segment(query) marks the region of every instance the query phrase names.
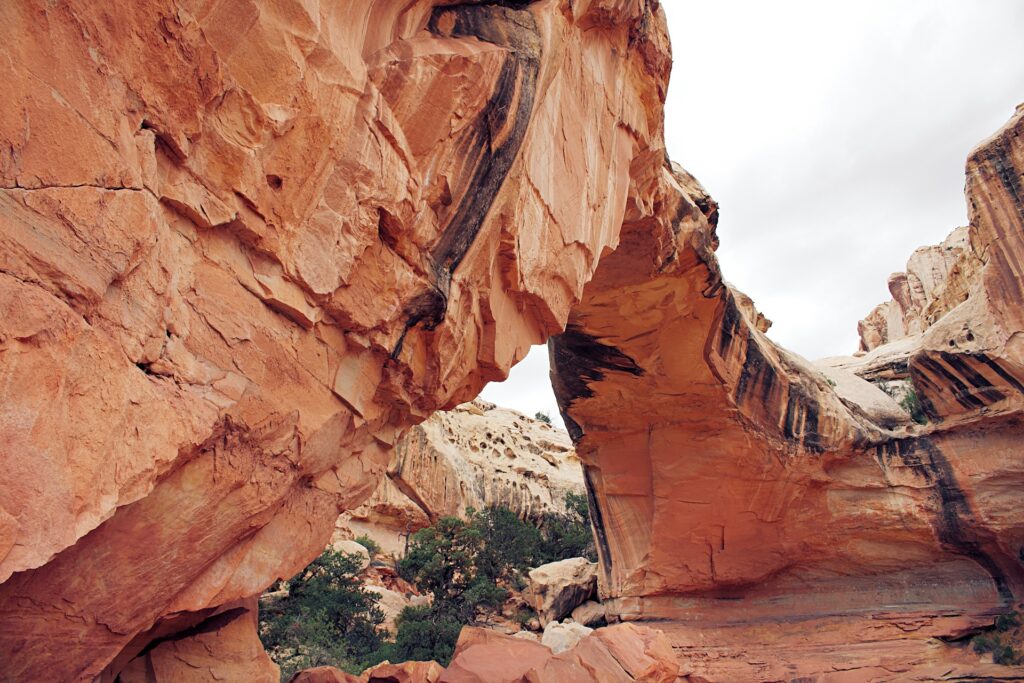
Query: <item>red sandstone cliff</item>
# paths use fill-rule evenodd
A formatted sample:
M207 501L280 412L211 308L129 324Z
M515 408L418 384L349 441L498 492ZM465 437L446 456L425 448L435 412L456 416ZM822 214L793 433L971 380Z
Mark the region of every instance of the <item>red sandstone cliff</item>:
M859 361L831 362L826 372L775 346L759 330L755 317L722 281L714 254L714 216L702 210L688 175L651 164L646 181L656 199L652 204L630 203L617 251L602 260L565 332L550 343L555 386L591 490L602 568L601 587L609 612L625 619L655 619L671 636L688 671L709 680L778 680L797 675L872 680L1018 676L1004 668L980 665L974 653L939 647L933 638L956 636L1012 608L1024 589L1024 462L1019 455L1024 432L1024 331L1021 308L1024 258L1024 114L1022 109L1000 133L977 149L968 161L969 244L957 263L975 261L967 281L944 288L949 297L935 296L921 336L895 354L883 346ZM882 390L841 367L874 379L905 380L918 399L928 424L917 425Z
M303 566L326 545L339 512L360 505L378 484L397 436L435 411L469 400L547 336L560 330L601 255L615 248L635 160L642 151L661 150L662 103L671 62L663 17L654 1L498 2L284 2L160 0L114 4L17 0L0 6L0 68L6 88L0 119L0 381L4 400L0 422L0 643L6 679L87 680L116 673L155 639L179 633Z
M552 333L555 383L587 473L603 564L602 588L620 618L660 617L688 670L719 681L829 675L842 668L858 681L904 672L997 675L948 663L926 639L982 623L1021 595L1024 467L1019 458L1024 350L1021 115L972 156L968 169L970 286L913 309L924 336L905 364L930 423L916 427L856 376L833 388L820 370L769 343L748 302L723 284L714 255L717 205L692 177L667 164L661 129L670 58L662 11L655 0L541 0L537 2L158 0L113 4L16 0L0 5L0 68L6 88L0 118L0 641L5 680L105 680L154 671L158 661L193 662L197 678L227 675L219 663L247 659L251 680L275 675L255 642L250 598L315 557L328 541L339 513L364 503L382 476L398 436L436 411L463 403Z

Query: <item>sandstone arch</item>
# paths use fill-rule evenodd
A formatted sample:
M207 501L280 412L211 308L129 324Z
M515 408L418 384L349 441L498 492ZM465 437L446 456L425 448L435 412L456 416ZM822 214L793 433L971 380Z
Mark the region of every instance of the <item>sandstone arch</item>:
M6 679L109 680L141 653L251 624L251 597L312 559L323 548L337 514L369 496L397 434L435 411L471 398L537 344L570 326L554 345L559 393L589 461L607 571L605 585L621 616L680 616L672 598L776 585L822 551L833 568L844 549L788 542L781 523L857 529L856 499L845 501L846 515L822 515L830 481L844 478L890 489L882 474L899 475L913 510L893 541L913 545L918 563L937 558L950 578L982 598L968 621L1020 588L1010 545L1021 540L1019 516L996 494L987 508L963 480L974 432L983 429L991 463L1014 462L1020 389L1019 242L1019 120L978 157L973 175L977 241L986 255L982 294L992 333L960 353L929 345L913 361L934 419L946 420L927 442L838 398L825 381L762 338L746 300L722 285L713 257L715 204L694 180L665 161L662 110L671 58L661 7L655 0L432 1L166 0L112 4L18 0L0 6L0 70L9 89L0 116L0 558L0 646ZM692 438L694 428L651 397L684 397L721 455L752 447L765 467L794 483L766 495L764 521L671 528L690 502L654 489L674 481L667 451L638 437L655 434L667 444ZM616 437L597 413L629 398L646 411ZM739 510L744 487L726 490L719 517ZM869 569L898 561L890 551L870 555ZM649 460L622 461L616 439ZM752 563L738 555L752 545L771 551ZM1019 485L1019 469L1005 470L1005 487ZM689 549L681 567L667 564L680 547ZM942 380L951 372L961 377L951 395Z

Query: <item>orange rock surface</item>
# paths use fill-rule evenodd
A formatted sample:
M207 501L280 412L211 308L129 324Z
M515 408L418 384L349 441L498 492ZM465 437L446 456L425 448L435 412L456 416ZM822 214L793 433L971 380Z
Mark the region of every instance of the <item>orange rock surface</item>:
M439 683L629 683L634 681L648 683L675 683L679 667L668 641L664 635L645 627L628 624L621 624L598 630L580 640L574 647L558 654L537 642L516 638L488 630L468 627L463 629L451 664L440 677Z
M610 617L655 620L669 634L693 680L736 681L826 676L854 680L888 680L896 673L919 680L974 673L977 655L941 646L935 637L956 637L1012 608L1024 589L1024 461L1019 456L1024 437L1024 271L1024 179L1024 108L999 134L975 150L968 163L969 242L978 260L969 283L905 353L894 378L910 383L928 423L894 419L882 389L850 373L841 386L815 366L773 344L761 333L758 318L722 280L714 254L714 215L702 207L690 177L652 164L628 207L619 249L602 261L565 333L550 342L556 392L585 467L601 559L600 588Z
M935 281L896 289L904 329L921 331L878 368L913 387L929 424L901 421L882 392L849 366L842 385L765 338L768 321L723 281L713 254L718 205L693 177L667 162L661 128L671 58L662 10L656 0L546 0L533 2L161 0L115 3L14 0L0 4L0 72L5 88L0 124L0 652L7 680L102 681L165 670L172 680L189 661L214 676L265 677L272 667L256 646L251 600L278 578L292 576L327 545L339 514L365 503L386 471L394 444L413 425L475 397L486 382L503 378L529 347L565 330L551 345L556 389L586 472L602 564L599 576L609 618L661 620L690 678L733 681L838 675L861 681L899 676L974 675L981 670L928 638L960 634L1007 608L1024 591L1021 439L1024 398L1024 151L1022 113L970 157L968 244ZM591 635L559 659L539 652L535 680L559 680L606 655L631 679L672 680L661 639L621 626L614 642Z
M501 379L530 346L559 331L602 255L615 248L639 152L663 148L661 109L671 64L664 18L656 2L451 3L438 1L154 0L118 4L16 0L0 6L0 75L6 87L0 118L0 458L0 650L7 677L17 680L44 669L55 682L112 677L152 641L294 573L326 546L339 513L365 501L384 472L392 445L408 427L476 396L487 381Z

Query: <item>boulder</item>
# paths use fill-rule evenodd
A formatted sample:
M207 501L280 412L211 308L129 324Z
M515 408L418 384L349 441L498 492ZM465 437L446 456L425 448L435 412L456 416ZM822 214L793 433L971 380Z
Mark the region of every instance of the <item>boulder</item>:
M530 670L540 665L552 656L550 649L535 641L499 633L493 630L466 626L461 631L452 660L440 678L438 683L520 683Z
M361 544L351 540L342 540L332 544L333 549L338 552L357 558L359 565L359 571L362 571L369 567L371 560L369 552L366 547Z
M364 589L379 596L378 606L382 611L384 615L383 627L393 635L396 631L396 621L398 616L405 607L410 606L412 602L402 594L382 586L372 585L365 585Z
M398 664L393 664L386 662L371 668L363 673L366 683L436 683L443 672L443 668L435 661L423 662L411 661Z
M556 653L544 646L518 637L483 632L479 629L464 629L451 664L441 677L438 683L633 683L639 681L646 683L674 683L680 669L667 638L661 633L648 628L631 624L620 624L594 631L563 651Z
M599 602L591 600L580 605L573 610L571 614L572 620L584 626L593 627L603 625L606 620L606 614L605 607Z
M352 675L330 666L322 666L301 671L296 673L289 679L288 683L366 683L365 678Z
M572 621L560 622L551 621L545 626L540 642L557 654L565 651L573 647L583 638L592 633L593 629Z
M546 626L549 622L559 620L570 614L574 609L594 596L597 588L597 564L582 558L570 558L540 566L530 571L528 593L542 625Z

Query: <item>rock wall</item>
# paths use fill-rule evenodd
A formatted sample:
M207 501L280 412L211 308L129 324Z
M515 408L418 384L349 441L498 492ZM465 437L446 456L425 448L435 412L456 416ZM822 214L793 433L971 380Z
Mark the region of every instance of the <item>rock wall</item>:
M492 505L505 506L523 518L540 519L548 512L565 512L565 498L568 493L584 494L582 470L568 434L546 423L477 399L450 411L436 413L424 422L410 429L395 446L385 476L365 504L340 515L335 540L367 534L387 553L401 555L407 535L429 525L442 516L465 516L468 507L479 510Z
M881 347L872 359L902 357L904 363L847 363L869 377L889 374L909 380L928 422L919 426L878 387L831 362L826 371L773 345L761 332L756 315L722 280L713 252L715 215L703 210L686 172L649 165L649 202L631 201L618 250L603 260L563 333L550 342L556 393L585 468L599 543L601 588L609 613L624 619L655 619L671 635L689 673L711 680L771 680L832 675L841 668L851 680L883 679L897 671L926 680L952 674L977 675L977 657L961 650L938 651L928 638L957 636L1012 607L1024 591L1024 463L1018 449L1024 432L1023 274L1024 222L1024 115L1022 108L1005 129L974 152L968 163L969 251L978 259L968 285L950 285L922 311L950 308L899 353Z
M977 279L977 271L983 263L970 239L970 228L964 227L954 230L940 245L923 247L916 250L908 260L906 272L895 273L889 277L888 287L894 299L877 306L858 326L861 351L870 351L884 344L922 333L935 322L968 298L972 282Z
M661 108L671 65L664 19L656 0L506 2L360 1L149 0L114 4L17 0L0 5L0 73L7 88L0 116L0 456L0 644L6 680L26 680L42 670L55 682L111 677L158 638L194 627L226 605L258 594L277 578L292 575L326 546L339 513L365 502L385 472L391 447L404 431L436 411L464 403L562 325L602 255L615 248L638 154L663 155Z
M922 334L899 361L875 365L877 373L906 373L929 424L916 426L880 389L849 371L838 381L764 338L768 322L723 281L713 254L718 207L695 179L666 161L661 115L671 62L664 17L656 0L477 1L153 0L118 4L16 0L0 5L0 72L7 87L0 122L0 640L4 680L107 681L187 660L225 677L217 662L255 656L254 679L273 673L254 649L251 599L278 578L292 575L326 546L339 514L365 502L385 475L393 447L411 426L468 400L551 334L555 386L585 470L602 562L601 588L619 619L661 619L689 673L721 681L812 676L842 668L858 680L896 670L968 676L927 641L979 625L1021 596L1024 529L1020 507L1024 307L1021 112L968 161L969 250L940 271L896 289Z

